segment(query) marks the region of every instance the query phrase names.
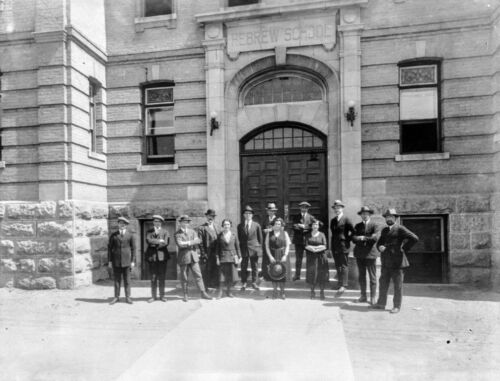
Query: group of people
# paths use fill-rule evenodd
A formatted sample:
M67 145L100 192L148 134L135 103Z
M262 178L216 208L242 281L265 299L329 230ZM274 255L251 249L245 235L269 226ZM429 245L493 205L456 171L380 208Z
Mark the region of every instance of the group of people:
M319 288L321 301L325 299L325 288L329 281L329 256L333 257L337 273L337 294L342 295L348 285L348 257L351 243L354 244L354 253L358 269L361 294L357 302L370 304L372 308L386 309L388 287L392 278L394 285L394 305L391 313L398 313L401 307L404 271L409 265L406 253L418 241L418 237L404 226L397 224L398 214L394 209L389 209L383 214L386 224L383 228L370 219L374 212L369 206L363 206L358 213L362 221L354 225L344 213L345 204L337 199L333 205L335 216L330 223L330 246L325 235L321 230L324 223L309 213L311 205L305 201L299 204L301 213L293 218L293 241L285 230L285 221L276 215L278 210L274 203L268 203L266 209L267 215L261 224L253 220L254 212L250 206L244 207L242 221L233 232L233 222L228 219L223 220L219 227L215 222L216 212L210 208L206 213L206 222L196 229L190 226L191 218L183 214L179 219L180 228L176 232L174 237L177 248L177 263L180 268L180 280L184 302L188 302L188 272L191 271L203 299L213 299L207 292L207 288L215 288L218 300L225 293L227 297L234 297L232 289L238 280L238 265L241 270L241 291L251 288L259 291L258 280L259 276L273 284L272 298L285 299L285 284L289 270L287 265L291 244L294 243L296 260L293 281L300 280L304 253L306 257L306 282L310 285L310 299L316 298L316 288ZM131 304L130 291L130 270L135 265L136 247L134 236L127 228L129 221L124 217L118 217L119 229L110 236L108 250L108 264L113 269L115 294L111 304L118 303L122 278L124 283L126 302ZM163 228L164 218L159 215L153 215L153 228L146 233L147 247L144 258L148 262L151 275L151 302L158 300L165 302L165 273L170 254L168 250L170 239L168 232ZM381 275L379 281L379 298L376 300L376 259L381 256ZM370 288L370 298L368 298L366 276L368 272Z

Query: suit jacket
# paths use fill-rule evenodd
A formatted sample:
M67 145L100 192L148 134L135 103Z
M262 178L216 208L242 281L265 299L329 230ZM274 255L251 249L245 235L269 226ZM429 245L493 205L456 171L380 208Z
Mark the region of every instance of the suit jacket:
M147 247L145 255L147 261L150 262L160 261L159 259L159 255L163 254L163 260L166 261L169 259L169 253L167 248L170 240L169 234L165 229L161 228L158 234L156 233L154 228L147 231L146 236ZM160 243L160 240L164 240L164 243Z
M388 225L382 229L380 237L378 240L376 245L378 250L382 245L386 247L386 249L381 255L382 266L389 268L404 268L409 267L409 263L405 253L410 250L413 245L418 242L419 238L413 233L405 227L401 225L395 224L391 229Z
M180 228L175 234L175 242L178 247L177 262L180 265L187 265L193 263L199 262L199 255L198 253L199 247L198 243L197 245L188 244L188 241L192 241L199 237L196 231L188 227L186 233Z
M202 242L199 247L202 257L208 258L216 254L216 247L218 234L220 233L220 228L216 226L215 222L213 222L213 229L209 227L208 222L206 222L198 228L198 234Z
M294 223L293 227L294 233L292 243L296 245L305 245L305 239L307 235L310 230L310 226L311 222L314 218L310 213L306 213L303 219L302 214L296 215L293 219L293 223ZM298 224L304 224L305 228L298 227Z
M330 225L331 235L331 249L334 251L340 251L344 253L348 253L352 236L354 233L354 228L352 223L349 218L344 215L343 214L339 222L335 216L331 221Z
M374 259L378 257L379 253L375 245L377 242L379 234L379 228L377 224L370 220L366 225L362 222L355 225L354 230L354 234L352 237L352 242L355 243L354 254L355 258L365 258ZM360 237L365 237L365 239L361 241Z
M127 229L126 230L123 237L121 236L119 231L114 232L109 238L108 247L108 262L111 262L113 267L129 267L133 261L135 263L136 253L136 244L134 235Z
M220 263L234 263L236 258L237 257L241 257L240 250L240 243L238 237L235 233L231 233L231 237L228 243L224 238L224 233L221 231L218 235L216 243L217 243L217 253Z
M237 233L242 257L254 256L261 256L262 252L263 238L261 226L257 222L253 221L247 234L245 226L245 222L240 223L237 228Z

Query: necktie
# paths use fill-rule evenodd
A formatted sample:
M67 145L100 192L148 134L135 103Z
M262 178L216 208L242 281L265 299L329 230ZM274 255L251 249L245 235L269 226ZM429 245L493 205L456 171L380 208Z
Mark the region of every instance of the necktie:
M124 235L125 230L124 232L124 230L120 230L120 234L123 238Z
M249 225L251 224L247 222L246 225L246 232L248 235L249 229Z

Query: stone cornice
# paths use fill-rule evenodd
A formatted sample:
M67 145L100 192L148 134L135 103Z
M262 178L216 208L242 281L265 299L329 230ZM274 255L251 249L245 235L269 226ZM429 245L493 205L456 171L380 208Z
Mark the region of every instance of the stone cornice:
M107 62L107 55L105 51L100 47L95 44L76 28L72 26L66 27L66 32L69 40L74 42L82 48L88 53L103 63Z
M242 9L228 9L221 11L196 15L195 18L198 23L204 24L218 22L226 22L235 21L243 19L258 18L271 16L309 12L314 11L324 11L330 9L337 9L345 7L362 6L367 4L369 0L314 0L308 2L274 6L260 6Z

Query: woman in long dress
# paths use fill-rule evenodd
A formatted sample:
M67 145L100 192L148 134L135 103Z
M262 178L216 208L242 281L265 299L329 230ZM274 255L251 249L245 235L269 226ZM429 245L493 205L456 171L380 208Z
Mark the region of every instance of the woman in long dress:
M286 269L286 262L289 252L291 242L287 233L284 229L284 221L280 218L273 220L272 231L268 232L265 239L266 251L270 264L276 263L278 260ZM285 292L285 288L286 276L278 281L272 281L273 287L273 299L276 299L278 294L277 289L279 285L280 291L280 296L282 299L286 299Z
M318 285L320 289L320 299L325 300L324 290L326 285L329 280L329 272L328 261L326 253L327 247L327 240L324 234L318 230L323 225L321 221L314 219L311 223L311 232L306 237L305 246L306 254L306 282L311 286L311 299L315 299L315 289Z
M226 218L222 222L223 231L219 233L217 240L216 248L217 258L216 256L217 265L220 266L220 284L218 290L217 298L220 299L222 296L222 287L226 286L226 295L231 298L235 296L231 293L231 288L237 279L237 266L241 260L239 241L237 235L231 231L232 222Z

